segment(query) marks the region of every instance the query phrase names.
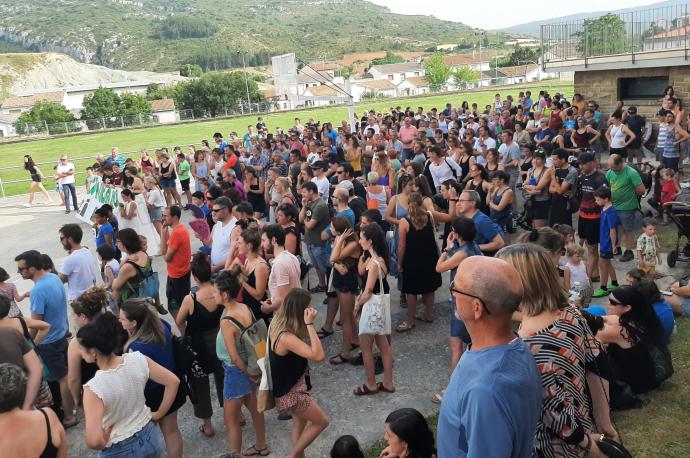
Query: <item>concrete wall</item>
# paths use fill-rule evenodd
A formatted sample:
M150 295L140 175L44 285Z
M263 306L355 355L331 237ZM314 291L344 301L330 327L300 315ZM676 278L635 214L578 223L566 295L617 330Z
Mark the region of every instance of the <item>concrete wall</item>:
M685 101L690 100L690 66L642 68L611 70L585 71L575 71L574 82L575 93L579 92L588 100L595 100L600 106L600 111L607 116L613 109L618 98L618 78L627 78L663 76L669 76L669 84L673 86L677 97L681 98ZM661 93L658 99L624 100L625 106L634 105L638 108L638 113L652 120L661 106Z

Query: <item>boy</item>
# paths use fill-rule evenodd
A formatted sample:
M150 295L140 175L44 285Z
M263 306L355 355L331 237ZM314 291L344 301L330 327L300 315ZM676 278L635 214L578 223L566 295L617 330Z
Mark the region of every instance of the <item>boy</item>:
M653 219L649 218L645 218L643 224L643 232L637 240L637 253L639 260L639 268L643 271L653 280L656 274L655 267L657 264L661 264L660 246L656 232L656 227Z
M595 202L598 206L602 207L600 221L600 243L599 241L600 253L599 266L601 283L599 288L593 292L593 297L596 298L607 296L611 290L618 286L616 273L611 262L613 255L613 248L616 242L616 230L619 224L618 214L612 204L610 188L602 186L594 191ZM608 280L610 276L612 287L608 287Z
M177 171L181 186L182 190L187 198L187 204L192 203L192 197L190 189L190 176L191 166L187 160L186 156L182 152L178 152L176 158L177 156Z
M210 210L205 201L204 193L200 191L197 191L192 194L192 204L197 206L203 210L205 217L208 217Z

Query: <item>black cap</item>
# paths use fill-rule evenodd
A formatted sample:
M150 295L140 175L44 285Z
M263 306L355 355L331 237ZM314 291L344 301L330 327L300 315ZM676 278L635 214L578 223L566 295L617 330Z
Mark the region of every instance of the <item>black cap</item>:
M662 108L662 109L659 110L656 115L659 116L666 116L668 114L668 110L666 110Z
M634 106L630 106L629 108L628 106L627 112L630 113L637 113L637 108Z
M317 169L328 170L329 166L328 162L327 162L323 160L317 160L319 161L315 161L311 166L312 169Z
M578 158L578 162L579 164L583 164L591 162L596 160L595 156L591 153L585 152L586 153L581 153Z

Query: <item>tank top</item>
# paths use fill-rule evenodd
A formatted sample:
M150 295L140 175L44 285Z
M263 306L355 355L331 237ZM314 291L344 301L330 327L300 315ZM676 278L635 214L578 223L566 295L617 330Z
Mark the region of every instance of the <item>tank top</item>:
M458 161L457 161L462 171L462 177L468 177L470 173L470 162L471 156L462 156L460 160ZM462 159L467 158L464 160Z
M574 265L569 261L564 265L571 271L570 283L570 287L573 287L575 282L579 282L581 289L589 284L589 280L584 261L578 265Z
M153 168L153 164L150 158L148 159L142 159L141 162L141 166L142 170L152 170Z
M620 126L612 126L611 132L610 137L611 135L611 143L610 148L623 148L625 144L626 136L622 123Z
M56 457L58 452L58 448L53 445L52 440L52 433L50 424L48 416L44 410L45 409L38 409L44 417L46 425L47 433L47 440L46 445L43 450L39 457L42 458L52 458Z
M270 316L262 312L261 307L261 301L265 301L268 297L267 292L267 288L261 299L257 299L244 289L242 291L242 302L249 307L256 318L263 318L268 326L268 319ZM256 277L255 270L259 263L257 263L252 271L247 276L246 282L252 287L256 289Z
M486 201L487 193L482 186L483 180L479 185L475 185L474 180L470 180L469 189L475 191L479 194L480 198L480 202L479 209L482 213L486 214L487 216L490 215L490 209Z
M590 147L590 141L595 135L587 130L583 133L581 135L577 129L572 132L571 139L572 143L578 148L585 149Z
M282 356L275 353L276 346L284 331L278 335L276 342L271 342L271 350L269 354L272 381L273 383L273 395L277 398L281 397L287 394L297 383L307 370L308 366L308 360L294 353L290 352Z
M400 205L397 198L396 199L395 218L398 219L402 219L407 216L409 215L408 210Z
M302 254L301 249L301 233L297 227L295 226L289 226L291 227L284 228L285 234L294 234L296 238L297 242L296 243L296 251L295 255L300 255Z
M231 359L225 343L222 331L219 331L217 335L216 342L216 352L217 356L225 365L230 366L234 366ZM241 345L239 345L239 338L236 338L235 341L236 350L240 358L245 362L247 361L247 355L243 350ZM223 307L223 312L221 320L225 319L227 315ZM232 326L235 326L231 320L229 320Z
M197 163L196 166L196 174L198 178L204 178L209 175L208 174L208 168L207 163L203 162L201 163Z
M387 209L387 193L384 187L381 192L377 193L373 193L367 190L367 208L372 209L378 209L382 216L385 216Z
M529 184L533 186L537 186L546 171L546 167L544 166L541 172L538 176L534 177L534 168L530 169L530 173L531 175L529 180ZM539 194L533 195L535 201L545 201L549 200L548 186L545 186L540 192Z
M161 164L160 168L161 170L161 174L167 174L170 170L171 165L172 167L172 162L165 166ZM175 179L176 177L176 173L174 169L174 167L171 174L170 178L165 177L162 179Z
M512 203L506 206L503 210L498 210L491 208L490 215L491 213L491 219L495 221L500 220L503 216L508 214L512 212ZM505 192L511 188L507 188L502 191L504 192L494 194L492 198L492 203L495 205L499 205Z

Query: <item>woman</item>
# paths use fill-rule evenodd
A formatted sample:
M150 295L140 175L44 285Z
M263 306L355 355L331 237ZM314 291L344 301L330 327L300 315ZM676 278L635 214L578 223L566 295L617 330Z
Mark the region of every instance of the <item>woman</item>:
M520 308L522 322L518 332L533 354L542 378L543 398L542 415L537 424L533 449L534 456L567 456L571 457L600 456L597 442L600 436L592 418L598 407L590 404L590 394L595 403L599 402L608 414L608 405L603 394L603 384L590 370L600 352L599 346L584 318L578 310L567 305L567 296L548 252L543 248L530 244L516 244L500 250L496 256L514 266L518 272L522 281L524 293ZM605 425L601 432L615 436L615 432L607 419L602 418L602 422L596 421L597 425Z
M213 412L208 374L213 374L217 396L222 408L223 369L216 354L215 342L223 309L216 301L214 288L211 282L211 267L208 257L198 252L192 257L191 268L192 276L198 289L184 298L175 320L181 334L189 339L191 346L197 354L199 363L204 370L205 376L191 378L197 398L193 405L195 418L200 418L203 423L198 429L205 437L212 437L216 434L211 421Z
M533 227L538 228L546 226L549 215L550 203L549 184L551 176L545 166L545 154L541 151L536 151L533 156L533 167L528 171L526 179L523 185L527 200L525 204L529 209L532 221Z
M85 420L85 443L90 449L99 450L98 457L134 456L141 457L163 456L165 449L161 434L155 423L161 422L173 403L179 386L179 380L176 375L139 352L121 353L123 342L121 325L113 314L103 313L92 322L80 328L77 334L82 359L88 363L96 363L99 369L96 374L84 387L83 403ZM152 412L145 402L145 386L150 382L165 387L158 410Z
M147 150L145 148L141 150L139 165L145 178L154 175L157 169L158 164L157 164L155 159L150 157Z
M270 212L270 222L277 222L277 216L276 214L279 207L284 204L295 204L296 200L292 190L291 181L289 177L277 176L277 173L276 176L272 189L271 187L269 198ZM271 171L273 168L269 170L269 175L271 175Z
M618 109L612 113L609 126L606 132L605 136L609 145L610 154L617 154L623 158L627 158L627 146L635 140L636 136L623 122L623 111Z
M263 313L261 309L261 302L267 300L267 296L268 280L270 268L266 260L260 255L259 251L261 247L261 234L258 228L252 226L247 229L243 230L237 239L236 243L239 256L236 258L236 262L240 263L239 258L245 259L241 266L244 277L240 280L242 288L241 295L237 298L250 308L255 318L265 320L267 327L271 316Z
M134 201L135 197L133 192L129 189L123 189L121 192L122 201L119 205L119 229L133 228L138 234L141 230L137 216L137 203Z
M41 171L36 165L30 155L24 155L24 169L30 173L31 181L29 192L29 202L23 206L29 207L32 205L36 188L38 187L48 200L48 203L53 203L52 199L43 185L41 180L46 179Z
M284 299L281 307L277 310L269 330L269 355L272 381L276 407L279 412L290 414L292 418L292 448L287 458L302 458L306 449L329 424L330 420L309 393L305 376L309 361L319 362L324 360L325 354L315 328L316 309L311 306L311 296L306 290L299 288L290 291ZM304 342L308 339L309 343Z
M525 128L525 123L521 121L517 121L519 122L515 122L515 131L513 135L513 141L518 144L521 148L532 144L532 139L529 132Z
M0 327L4 327L13 329L23 335L29 340L33 340L35 345L39 345L50 331L51 325L45 321L26 318L20 315L11 317L10 312L12 308L10 299L0 294ZM29 330L36 334L33 337L29 334Z
M275 210L278 205L282 197L281 193L278 192L276 188L276 182L280 175L280 170L276 167L270 167L267 173L267 180L264 189L264 200L268 206L269 212L267 221L270 223L275 223Z
M12 363L4 362L0 364L0 400L0 427L3 433L0 439L0 446L4 456L18 457L67 458L68 446L65 431L56 414L50 409L44 409L32 410L23 408L29 382L29 379L21 367Z
M506 172L499 170L491 174L491 186L488 194L486 198L486 202L490 209L490 218L494 223L502 228L505 234L506 244L510 244L510 235L513 231L513 223L512 216L515 197L513 191L509 188L510 177Z
M377 172L373 171L367 174L367 184L366 191L367 209L375 209L379 211L383 217L386 215L388 204L391 198L390 187L381 184L380 176Z
M82 357L79 344L76 338L69 341L67 352L67 362L68 368L67 377L68 387L74 401L74 405L78 406L82 404L82 387L95 376L98 367L94 362L88 363ZM109 298L108 293L105 289L93 287L83 293L75 300L70 303L72 309L75 325L80 328L92 322L101 314L105 311Z
M266 443L264 414L257 411L256 384L259 380L254 380L246 373L247 356L240 345L240 328L231 319L236 321L245 328L250 326L256 319L248 306L235 300L242 287L240 270L239 265L231 270L222 272L218 277L215 284L215 299L217 303L222 304L223 311L220 323L220 331L217 335L216 344L216 353L223 364L224 372L224 386L223 390L224 410L224 419L227 430L228 443L231 453L240 453L242 446L241 409L243 405L250 411L256 436L256 444L241 452L245 456L256 455L265 456L271 453Z
M355 326L353 311L354 311L355 299L359 289L357 266L360 253L357 238L350 222L346 217L336 216L331 223L331 233L336 236L332 246L330 261L332 266L332 285L337 293L340 310L341 325L343 330L342 349L338 354L330 358L329 362L334 365L342 364L348 361L352 350L359 347L359 343Z
M160 185L163 190L166 199L167 205L171 205L176 204L181 207L181 199L176 187L176 178L177 178L175 161L171 160L170 156L166 152L161 152L159 165L160 175Z
M117 235L117 246L120 251L127 254L126 261L122 263L118 276L114 280L112 286L113 301L117 304L123 302L132 297L137 297L139 287L145 276L153 269L152 264L152 260L143 249L141 240L138 234L132 229L120 229Z
M532 162L535 149L534 145L528 145L520 149L524 158L520 166L520 172L521 180L523 183L526 181L528 172L533 166Z
M214 181L218 179L219 175L221 172L225 163L223 156L223 152L218 148L214 148L212 151L211 158L209 166L212 172L210 176Z
M137 168L133 166L131 167L125 167L124 174L125 178L123 182L126 188L132 191L136 195L143 193L145 189L144 182L138 175Z
M162 229L162 211L166 205L165 198L162 191L161 191L155 178L151 176L144 179L145 188L144 197L149 218L157 233L160 234Z
M388 415L386 419L386 431L384 437L388 445L379 456L382 458L432 458L436 457L435 439L424 416L417 410L410 408L403 408L395 411Z
M400 220L399 227L400 238L397 255L398 271L402 273L403 279L403 291L407 296L407 319L396 327L396 332L407 332L415 327L415 320L419 320L429 323L433 321L434 292L441 284L441 276L434 270L439 256L438 247L435 236L434 223L431 213L425 210L421 193L413 192L408 197L408 216ZM424 310L421 314L416 315L417 295L422 295Z
M253 167L247 166L244 171L243 180L244 187L247 193L247 201L252 204L253 210L253 217L258 220L258 219L262 218L265 212L265 205L266 203L264 199L265 183Z
M462 175L463 181L469 180L472 165L476 164L476 159L473 153L473 147L471 143L464 141L459 143L460 156L455 158L457 163L460 167L462 171ZM453 143L455 137L452 137L451 144Z
M502 169L502 165L499 162L499 154L495 148L488 148L486 155L486 162L485 167L488 173L490 174L495 171Z
M204 150L199 150L194 153L192 166L191 169L191 173L194 179L195 183L195 191L202 191L200 180L209 176L209 168L208 164Z
M468 178L464 188L467 190L474 190L479 194L481 201L479 208L480 211L488 216L491 213L487 203L487 196L491 186L489 174L484 166L476 163L470 166Z
M599 140L601 133L590 126L587 122L584 116L578 116L577 121L577 127L573 131L571 137L571 142L573 143L573 147L581 152L587 150L591 149L593 144Z
M391 258L390 263L395 270L390 273L397 277L397 248L399 244L399 227L400 221L408 215L408 195L413 192L415 179L413 174L402 174L398 181L398 192L390 199L385 216L385 220L394 231L394 237L390 239L389 250ZM398 277L398 288L401 292L400 299L400 304L402 308L406 307L406 296L402 291L402 276Z
M344 149L345 159L352 165L354 172L354 177L359 177L362 173L362 166L361 162L362 156L362 149L356 135L351 135L347 138L347 142Z
M284 229L286 235L285 240L285 249L294 255L297 256L302 254L301 241L301 233L300 229L297 225L296 221L298 221L299 211L294 204L283 204L278 207L276 214L277 223Z
M376 155L376 159L372 165L372 172L378 173L378 183L387 189L389 194L395 183L395 171L392 162L385 151L379 151Z

